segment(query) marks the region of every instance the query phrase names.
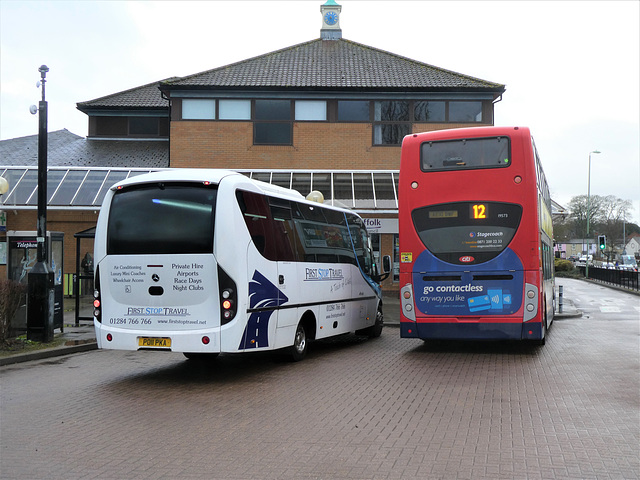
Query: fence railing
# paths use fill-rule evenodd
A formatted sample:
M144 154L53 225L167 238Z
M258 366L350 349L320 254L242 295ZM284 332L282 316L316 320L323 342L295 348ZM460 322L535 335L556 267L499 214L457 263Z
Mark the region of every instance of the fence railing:
M607 269L590 266L588 272L588 278L605 283L611 284L635 291L640 291L639 280L640 274L639 272L623 270ZM585 274L585 266L578 267L583 275Z

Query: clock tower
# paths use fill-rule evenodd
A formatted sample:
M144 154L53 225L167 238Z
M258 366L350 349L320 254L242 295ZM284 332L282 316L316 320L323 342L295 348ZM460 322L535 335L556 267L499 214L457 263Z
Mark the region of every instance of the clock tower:
M341 6L334 1L336 0L327 0L325 4L321 5L320 12L321 10L322 17L321 40L337 40L342 38L342 33L339 22L339 17L341 10Z

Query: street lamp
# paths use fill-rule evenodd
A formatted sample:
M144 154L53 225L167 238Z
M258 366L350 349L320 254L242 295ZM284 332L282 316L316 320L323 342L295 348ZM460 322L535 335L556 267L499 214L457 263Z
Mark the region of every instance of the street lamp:
M37 261L28 274L27 321L27 339L36 341L49 342L53 341L53 315L54 307L53 272L47 264L46 240L47 218L47 125L48 107L45 96L46 73L50 70L45 64L38 69L42 78L36 85L42 88L42 98L37 109L39 116L38 147L38 185L37 198L38 202L37 219ZM35 113L32 107L30 113Z
M587 208L587 229L586 233L587 241L586 245L587 249L586 253L585 272L585 277L588 278L589 254L589 237L590 215L590 182L591 160L591 154L600 154L601 152L597 150L589 152L588 175L588 185Z
M0 177L0 195L4 195L9 189L9 184L7 180L3 177Z

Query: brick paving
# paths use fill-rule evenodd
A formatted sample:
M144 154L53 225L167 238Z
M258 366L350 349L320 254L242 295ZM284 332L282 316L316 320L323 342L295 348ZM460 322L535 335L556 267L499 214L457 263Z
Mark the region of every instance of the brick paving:
M270 354L222 355L211 365L192 364L177 353L98 351L0 367L0 479L203 479L640 479L640 359L637 319L602 323L578 318L555 322L544 348L507 344L424 343L418 340L400 339L397 327L386 327L380 339L367 340L352 336L313 345L306 360L294 364L275 360Z

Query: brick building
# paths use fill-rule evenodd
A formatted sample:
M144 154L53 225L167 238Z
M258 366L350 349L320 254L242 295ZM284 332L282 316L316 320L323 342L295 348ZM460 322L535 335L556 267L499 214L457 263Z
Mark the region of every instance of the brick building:
M322 18L320 38L194 75L173 78L77 104L77 108L88 115L89 133L86 139L63 131L50 133L48 230L65 232L65 273L75 272L75 242L72 235L94 226L105 188L128 175L163 168L225 168L237 170L249 176L299 190L304 196L312 190L321 190L327 202L346 205L366 217L373 234L375 247L380 255L392 255L397 274L397 185L402 137L413 132L493 124L495 103L503 97L504 85L453 72L342 38L339 18L341 7L331 0L320 7ZM36 219L37 136L0 142L0 174L9 180L12 189L0 199L0 206L6 213L6 230L34 230ZM382 287L388 292L397 291L397 276L392 275Z

